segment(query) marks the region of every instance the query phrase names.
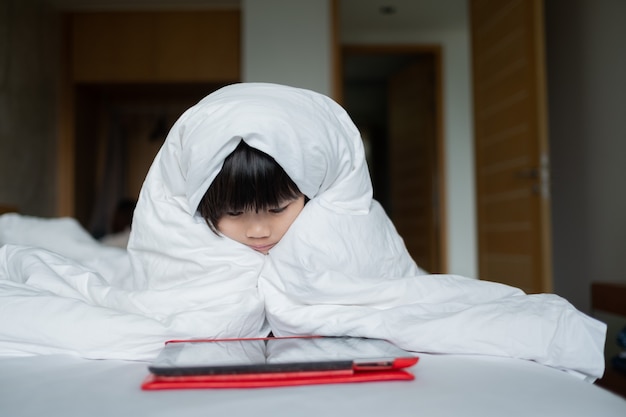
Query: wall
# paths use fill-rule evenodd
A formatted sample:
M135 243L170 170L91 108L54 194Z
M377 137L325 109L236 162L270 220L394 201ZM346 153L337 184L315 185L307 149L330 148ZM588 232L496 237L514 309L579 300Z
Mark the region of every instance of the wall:
M14 206L24 213L40 216L53 216L55 208L55 194L56 111L59 56L59 18L39 0L0 0L0 203Z
M411 32L386 32L345 30L341 30L341 43L352 45L366 44L370 45L385 44L395 45L404 44L437 44L442 46L444 121L444 151L446 202L448 257L448 272L477 279L477 250L476 246L474 168L473 161L473 132L470 77L469 30L466 17L465 22L453 27L421 31L417 28ZM467 9L462 12L467 17Z
M626 3L622 0L548 0L546 4L546 26L552 179L554 278L554 291L567 298L582 310L589 310L589 289L592 281L626 281L626 165L623 160L626 155L626 55L624 47L626 39Z
M331 95L332 89L331 60L332 56L331 29L331 0L319 0L315 1L305 0L242 0L243 58L243 81L252 82L273 82L310 89L326 95Z

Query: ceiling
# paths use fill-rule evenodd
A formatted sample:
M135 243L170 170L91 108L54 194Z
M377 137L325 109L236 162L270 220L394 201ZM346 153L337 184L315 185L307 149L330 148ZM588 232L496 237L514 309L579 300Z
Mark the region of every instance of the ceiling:
M358 32L367 31L409 31L417 28L421 31L427 31L433 29L446 29L465 26L467 0L339 0L342 31ZM62 0L46 0L58 9L70 11L105 10L173 10L219 8L240 8L241 0Z
M359 32L368 31L383 32L402 32L414 30L418 27L420 31L439 30L466 26L466 16L467 0L339 0L342 31Z

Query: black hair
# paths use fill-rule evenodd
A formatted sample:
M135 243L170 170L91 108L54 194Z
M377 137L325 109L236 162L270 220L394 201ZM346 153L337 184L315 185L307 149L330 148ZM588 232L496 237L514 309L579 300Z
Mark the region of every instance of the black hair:
M261 211L277 207L285 201L297 198L302 194L297 186L278 163L269 155L249 146L242 140L235 149L225 160L221 170L212 183L201 200L198 209L201 215L213 232L218 233L216 225L222 216L229 212L249 211L250 210Z

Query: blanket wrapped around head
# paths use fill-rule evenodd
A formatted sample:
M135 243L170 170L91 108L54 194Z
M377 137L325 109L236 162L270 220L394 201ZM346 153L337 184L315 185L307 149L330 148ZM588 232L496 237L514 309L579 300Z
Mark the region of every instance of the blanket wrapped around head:
M359 132L343 109L328 97L305 90L269 84L251 83L228 86L210 95L186 112L173 127L147 175L135 212L129 248L137 289L167 290L169 298L179 289L185 292L184 308L207 309L218 312L204 321L213 334L253 336L264 326L267 300L259 286L266 276L275 284L283 271L291 276L285 282L319 282L316 292L308 290L310 297L320 297L317 291L330 292L331 299L341 303L342 281L322 283L332 271L356 278L357 283L365 280L376 281L390 277L414 276L422 273L412 260L390 222L378 204L372 200L372 188ZM297 235L280 243L266 256L211 231L197 210L200 200L221 169L224 160L242 140L252 147L271 155L310 200L297 223L302 230L287 233ZM145 311L169 315L176 304L153 303L146 299ZM361 293L351 293L347 302L355 304ZM273 262L279 255L286 256L287 264ZM187 290L193 287L197 288L191 301ZM281 328L272 329L280 335Z
M116 320L109 330L123 344L126 356L155 354L155 341L176 337L263 337L271 331L276 335L348 335L387 339L410 351L507 356L531 360L593 379L602 375L605 325L585 315L555 294L529 295L509 286L450 275L429 275L414 263L389 218L373 196L360 134L343 108L327 97L308 90L265 83L241 83L219 89L183 114L173 127L147 175L136 207L128 250L131 274L111 280L93 271L86 281L98 284L88 288L84 283L63 284L80 288L81 309L98 308ZM280 242L266 256L211 230L197 210L201 199L221 169L224 160L242 141L274 158L309 200ZM2 257L17 259L18 248L11 248ZM93 356L88 345L75 350L84 356ZM22 272L24 286L31 275ZM105 349L98 349L98 355L106 357ZM71 266L79 272L83 264Z

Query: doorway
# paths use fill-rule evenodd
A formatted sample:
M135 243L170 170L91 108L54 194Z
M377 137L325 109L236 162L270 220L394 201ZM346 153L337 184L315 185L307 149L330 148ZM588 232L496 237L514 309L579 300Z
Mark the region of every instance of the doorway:
M75 199L74 212L76 218L96 239L110 233L115 211L119 204L126 201L132 202L137 200L145 177L170 128L182 113L206 95L224 85L209 83L119 83L82 83L75 86L74 90L76 106L75 141L75 158L74 163L76 175L74 181Z
M432 273L446 272L444 232L445 218L443 211L443 149L440 48L436 46L421 46L343 46L342 51L342 90L343 104L362 134L374 190L374 198L379 201L392 220L413 258L424 269Z

